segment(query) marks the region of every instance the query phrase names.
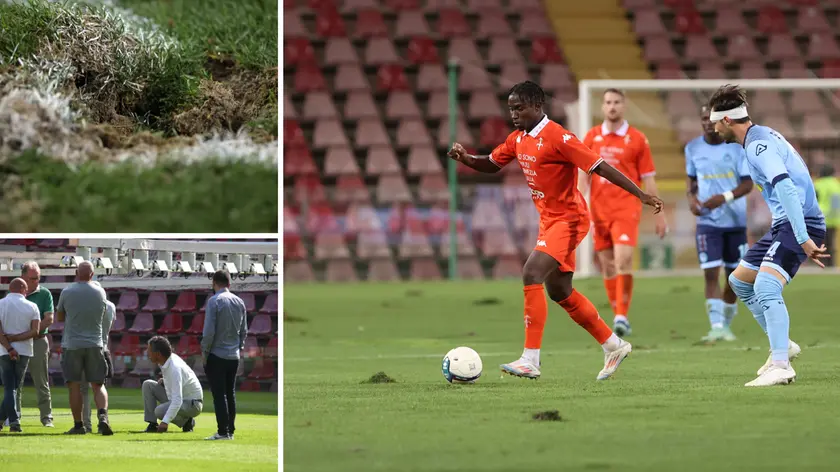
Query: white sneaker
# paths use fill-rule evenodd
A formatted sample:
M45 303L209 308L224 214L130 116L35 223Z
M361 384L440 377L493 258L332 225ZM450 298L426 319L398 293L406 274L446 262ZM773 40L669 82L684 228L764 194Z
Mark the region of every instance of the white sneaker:
M631 353L632 349L631 344L623 340L621 346L615 350L605 353L605 364L603 369L599 373L596 380L605 380L612 376L625 358Z
M788 350L789 361L792 361L798 357L801 352L801 347L790 339ZM762 367L756 372L759 377L773 365L772 360L772 352Z
M532 379L538 379L541 374L538 366L529 360L522 358L508 364L504 364L500 365L500 368L503 373L507 373L514 376Z
M217 433L215 433L215 434L209 437L205 438L205 440L230 440L234 439L230 436L226 435L221 435Z
M777 385L785 385L794 383L796 377L796 373L792 367L781 367L777 365L771 364L771 366L767 369L758 377L754 380L745 384L748 387L761 387Z

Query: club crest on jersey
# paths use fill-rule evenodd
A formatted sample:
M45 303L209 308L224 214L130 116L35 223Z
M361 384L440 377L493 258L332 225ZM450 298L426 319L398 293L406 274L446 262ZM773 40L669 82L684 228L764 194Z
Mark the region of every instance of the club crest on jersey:
M521 136L517 136L516 141L517 143L521 143Z
M629 144L631 139L629 135L625 135L624 140L625 145L627 145Z
M540 137L538 143L536 145L539 151L542 147L544 145L543 143L543 139L544 138Z
M571 139L572 137L572 135L570 134L564 134L563 137L563 142L565 143Z
M763 144L758 144L756 147L756 156L760 155L763 152L767 149L767 146Z
M598 135L594 137L594 142L599 142L603 141L604 137L600 135Z

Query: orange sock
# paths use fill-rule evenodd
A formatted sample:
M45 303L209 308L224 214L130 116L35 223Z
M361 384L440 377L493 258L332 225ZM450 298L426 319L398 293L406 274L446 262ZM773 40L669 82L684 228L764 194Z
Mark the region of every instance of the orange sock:
M619 315L624 315L626 318L629 313L630 304L632 296L633 282L633 278L632 274L621 274L616 277L616 296L617 296L615 308L615 313Z
M605 343L613 333L609 327L600 316L597 310L590 300L574 289L572 294L564 300L557 303L564 308L572 319L591 334L599 344Z
M525 332L525 349L540 349L543 333L548 311L547 303L542 284L526 285L524 291L525 303L524 310Z
M609 302L614 314L617 314L616 307L616 277L609 278L604 278L604 283Z

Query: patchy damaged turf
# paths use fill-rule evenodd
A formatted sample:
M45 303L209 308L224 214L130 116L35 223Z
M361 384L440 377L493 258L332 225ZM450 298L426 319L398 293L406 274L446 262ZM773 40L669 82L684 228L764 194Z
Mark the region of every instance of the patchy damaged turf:
M85 231L191 231L277 231L277 1L245 0L234 5L220 0L148 1L93 1L50 2L39 0L0 2L0 180L4 201L17 206L0 219L0 231L70 231L70 226ZM85 190L79 196L59 184Z

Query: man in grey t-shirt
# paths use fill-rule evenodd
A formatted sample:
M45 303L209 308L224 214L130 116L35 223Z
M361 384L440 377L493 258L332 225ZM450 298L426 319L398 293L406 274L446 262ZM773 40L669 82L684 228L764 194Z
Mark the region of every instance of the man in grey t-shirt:
M83 381L90 382L98 410L99 432L103 435L112 435L113 432L109 424L107 412L108 401L107 392L103 387L107 371L103 342L103 316L105 309L106 294L102 287L91 281L95 270L90 262L82 262L76 272L76 281L61 292L56 309L57 320L65 322L62 340L62 357L61 361L64 378L68 385L70 404L75 426L65 434L86 434L82 419L82 399L80 385Z

